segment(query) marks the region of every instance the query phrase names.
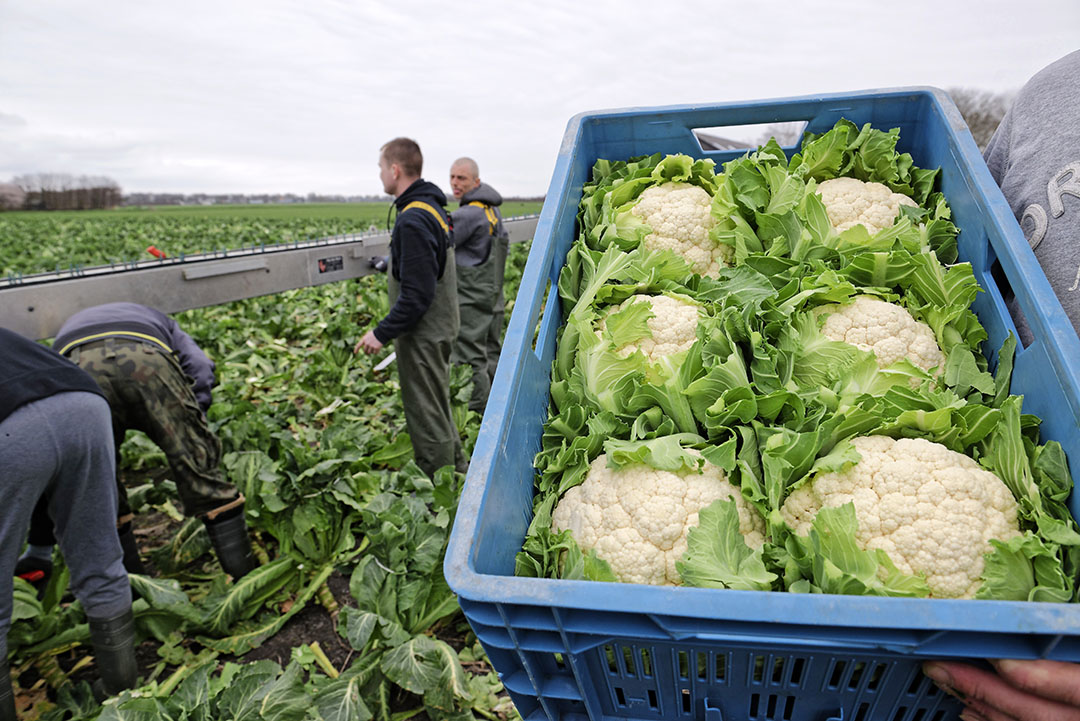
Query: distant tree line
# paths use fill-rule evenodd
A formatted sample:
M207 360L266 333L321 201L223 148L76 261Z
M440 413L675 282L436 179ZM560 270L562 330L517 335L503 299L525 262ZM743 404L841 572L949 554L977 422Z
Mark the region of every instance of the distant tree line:
M88 175L76 176L64 173L34 173L14 177L10 183L0 184L0 207L7 209L38 210L83 210L112 208L121 204L123 196L121 186L109 177Z
M390 197L385 195L350 195L309 193L305 196L291 193L274 193L254 194L232 193L228 194L188 193L134 192L124 196L123 206L194 205L248 205L271 204L332 203L368 202L390 201Z

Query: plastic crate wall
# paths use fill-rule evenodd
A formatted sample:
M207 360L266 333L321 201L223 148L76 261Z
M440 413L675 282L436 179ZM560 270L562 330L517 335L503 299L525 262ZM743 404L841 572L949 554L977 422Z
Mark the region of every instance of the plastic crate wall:
M959 251L984 289L973 306L990 336L985 348L991 357L1014 325L993 271L1010 281L1036 340L1017 351L1011 391L1025 395L1024 411L1043 417L1042 437L1062 442L1075 473L1080 465L1080 366L1080 344L954 106L944 93L928 87L727 104L632 109L580 115L570 121L541 215L459 507L444 566L446 577L523 717L534 719L684 719L688 707L693 718L705 721L746 718L794 721L865 717L865 721L945 721L956 717L958 706L919 678L922 659L1007 657L1080 660L1080 605L855 597L654 587L513 577L514 559L530 523L534 476L532 464L548 409L550 367L561 317L555 284L576 231L576 209L594 160L663 152L713 158L719 164L742 154L738 151L704 152L692 134L692 128L807 120L809 132L827 131L839 118L901 130L899 151L911 153L917 166L942 168L941 184L960 230ZM759 658L770 669L779 660L798 683L754 681ZM651 678L618 663L625 648L635 660L644 650L654 671ZM682 653L694 669L700 654L706 654L706 678L680 679ZM715 671L716 658L723 658L726 684L716 684ZM1080 502L1075 492L1068 503L1076 516ZM607 663L608 647L616 658L615 671ZM838 673L839 688L827 684Z
M495 668L514 670L499 675L525 721L556 718L572 721L608 719L647 719L653 721L729 720L766 721L945 721L956 717L962 706L924 677L918 664L908 659L887 658L869 651L839 653L835 648L796 645L777 640L763 644L760 638L738 643L678 643L650 639L630 624L618 635L575 633L559 627L559 611L549 614L556 630L545 632L497 622L493 627L482 623L486 609L465 609Z

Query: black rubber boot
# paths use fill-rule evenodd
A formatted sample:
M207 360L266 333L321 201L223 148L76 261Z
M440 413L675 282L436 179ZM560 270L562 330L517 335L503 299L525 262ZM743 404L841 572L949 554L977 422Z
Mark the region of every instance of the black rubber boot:
M88 618L90 635L97 667L105 691L110 695L117 694L125 689L135 687L137 679L137 669L134 651L135 629L133 613L130 608L120 615L106 619Z
M10 678L10 671L7 659L0 659L0 721L17 721L16 711L15 711L13 691Z
M204 519L211 542L223 570L235 580L241 578L257 566L252 552L242 505L218 516L212 520Z
M129 522L124 524L117 529L120 541L123 551L123 564L126 571L130 574L134 574L145 575L145 568L140 558L137 544L133 534L132 522Z

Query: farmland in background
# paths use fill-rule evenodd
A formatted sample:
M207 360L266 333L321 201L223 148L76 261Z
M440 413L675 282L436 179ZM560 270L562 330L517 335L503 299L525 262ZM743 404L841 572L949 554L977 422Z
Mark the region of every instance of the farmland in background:
M36 211L0 213L0 278L15 273L24 274L68 269L73 266L88 266L151 259L146 250L151 244L171 256L301 240L366 231L372 226L385 230L390 205L381 203L206 206L163 206L93 211ZM540 202L508 202L502 208L505 217L539 212ZM449 210L456 209L456 203L450 203Z
M223 445L225 471L247 497L248 519L263 565L240 584L225 583L200 522L184 518L162 454L140 434L128 433L119 470L136 513L136 535L149 573L134 578L141 687L108 706L111 719L222 719L271 699L282 711L266 718L337 721L508 720L516 715L442 578L441 563L463 477L445 472L430 482L413 465L393 365L378 373L373 368L387 354L353 356L352 345L388 309L385 275L373 276L184 312L175 317L217 363L217 383L208 416ZM0 266L25 273L51 270L53 256L85 265L145 256L147 244L175 253L353 232L385 221L386 203L343 206L248 206L50 213L0 214ZM60 572L41 604L21 581L16 586L16 615L9 637L20 714L45 721L83 721L101 714L86 682L95 675L83 615L65 592L66 574ZM472 450L480 417L468 409L469 371L459 365L450 383L454 414L465 448ZM529 243L512 245L506 287L509 318ZM539 203L507 207L506 216L539 211Z

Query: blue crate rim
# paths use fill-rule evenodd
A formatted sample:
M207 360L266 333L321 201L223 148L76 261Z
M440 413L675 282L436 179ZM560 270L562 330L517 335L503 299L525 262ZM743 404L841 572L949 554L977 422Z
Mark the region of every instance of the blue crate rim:
M999 633L1004 621L1013 626L1005 634L1080 635L1080 604L1058 604L1011 601L888 598L634 585L634 594L621 593L626 584L544 579L477 573L470 550L486 488L485 474L508 433L509 413L514 389L509 381L523 354L531 351L526 342L504 343L504 358L499 367L460 501L443 568L449 586L466 601L575 610L642 614L655 617L788 624L792 614L806 619L808 607L817 621L799 622L800 626L833 626ZM920 96L929 98L961 142L959 161L972 181L994 191L987 208L1014 246L1021 269L1040 278L1041 269L1009 207L989 173L958 110L945 91L928 85L719 103L619 108L581 112L569 119L534 238L551 237L563 197L569 192L571 151L588 121L644 114L707 111L796 102L825 102ZM542 264L539 274L527 266L519 298L535 298L551 275L549 260L532 252L526 265ZM540 312L524 312L519 304L513 313L506 337L531 338ZM1050 359L1064 365L1063 381L1073 387L1075 398L1080 398L1080 368L1073 368L1061 357ZM1045 328L1046 334L1053 333L1067 353L1080 358L1080 338L1054 333L1054 329ZM1041 278L1044 288L1032 289L1041 302L1048 296L1052 312L1065 313L1045 278ZM956 623L956 608L963 608L963 623ZM1022 622L1016 627L1017 611Z

